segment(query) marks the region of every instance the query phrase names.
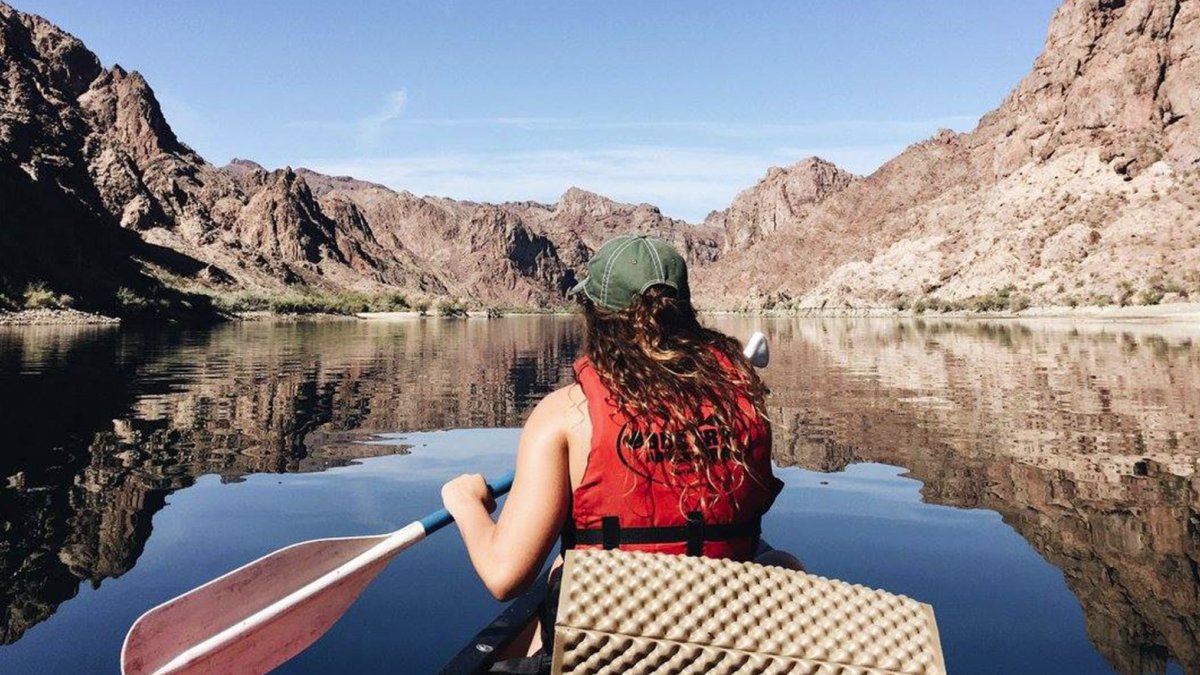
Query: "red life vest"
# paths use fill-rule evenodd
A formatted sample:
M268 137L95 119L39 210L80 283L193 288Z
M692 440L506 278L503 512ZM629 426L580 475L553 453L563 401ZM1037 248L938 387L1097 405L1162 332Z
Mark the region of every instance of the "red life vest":
M586 356L575 362L576 377L586 397L592 427L590 451L581 485L573 492L571 513L563 531L563 548L607 548L751 560L758 545L761 518L783 486L771 470L769 422L759 417L747 398L739 398L740 417L732 425L742 440L747 470L732 460L719 461L712 467L718 485L730 485L730 494L716 494L705 479L689 478L664 462L662 448L679 440L655 423L646 433L632 432L628 417L617 408L613 398ZM701 423L700 430L705 446L720 453L723 437L732 432ZM665 478L665 471L675 471L678 477L669 483ZM707 416L707 405L700 411Z

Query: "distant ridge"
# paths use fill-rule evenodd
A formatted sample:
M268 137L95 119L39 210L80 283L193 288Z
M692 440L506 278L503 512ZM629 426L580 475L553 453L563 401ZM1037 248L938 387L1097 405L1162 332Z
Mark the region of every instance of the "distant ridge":
M0 102L0 197L9 205L0 225L0 294L11 305L27 284L41 282L87 309L121 311L130 290L167 309L197 310L204 302L184 292L398 292L494 305L558 306L593 249L614 233L633 231L662 235L684 250L694 265L696 298L709 308L841 311L886 308L1019 308L1023 305L1167 301L1200 291L1200 141L1194 121L1200 84L1200 6L1193 0L1067 0L1052 20L1044 51L1015 90L969 134L945 131L912 146L868 177L856 177L817 157L775 169L699 226L668 218L651 204L625 205L575 187L551 205L528 202L490 204L416 195L355 179L290 168L271 170L245 159L214 167L176 138L145 78L117 66L105 70L80 41L48 22L0 3Z

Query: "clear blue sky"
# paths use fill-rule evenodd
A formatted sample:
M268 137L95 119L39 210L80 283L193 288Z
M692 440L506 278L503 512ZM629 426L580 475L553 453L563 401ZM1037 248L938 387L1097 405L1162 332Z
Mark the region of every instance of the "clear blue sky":
M354 2L210 0L196 3L151 1L13 0L18 9L41 14L84 40L107 67L116 63L147 76L179 137L217 165L239 156L270 166L302 166L384 182L395 188L467 199L552 201L572 184L626 201L656 203L668 214L697 220L764 175L766 168L818 154L858 173L868 173L908 145L944 127L967 131L1027 73L1040 48L1057 0L838 0L783 2L548 2Z

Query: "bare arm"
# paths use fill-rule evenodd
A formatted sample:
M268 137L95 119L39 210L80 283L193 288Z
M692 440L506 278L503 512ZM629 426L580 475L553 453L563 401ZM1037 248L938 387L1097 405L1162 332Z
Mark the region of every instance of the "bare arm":
M556 540L566 516L570 492L567 436L564 420L573 406L568 388L551 393L539 403L524 426L518 448L515 482L497 523L490 518L485 482L478 474L460 476L445 485L442 490L444 504L455 519L474 567L487 588L499 600L511 599L532 582Z

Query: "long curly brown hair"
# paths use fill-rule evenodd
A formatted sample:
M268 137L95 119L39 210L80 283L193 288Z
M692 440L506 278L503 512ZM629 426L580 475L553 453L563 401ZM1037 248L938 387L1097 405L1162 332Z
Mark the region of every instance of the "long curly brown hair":
M681 506L691 491L702 488L699 501L702 508L732 492L730 481L741 480L751 472L742 470L737 480L720 467L732 461L746 470L747 424L754 419L741 406L748 401L758 419L767 420L765 401L768 390L743 353L740 343L734 338L701 325L689 297L679 297L675 289L662 285L647 289L625 310L609 310L598 306L585 296L580 299L586 324L585 353L616 406L630 420L622 437L636 445L658 430L669 430L655 449L661 472L625 463L650 480L662 480L680 490Z

